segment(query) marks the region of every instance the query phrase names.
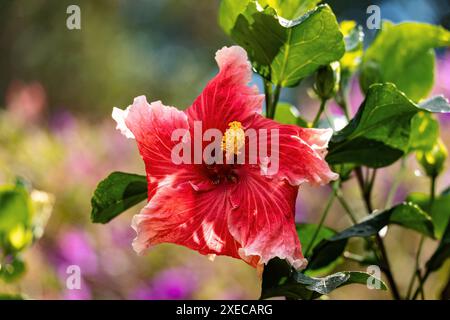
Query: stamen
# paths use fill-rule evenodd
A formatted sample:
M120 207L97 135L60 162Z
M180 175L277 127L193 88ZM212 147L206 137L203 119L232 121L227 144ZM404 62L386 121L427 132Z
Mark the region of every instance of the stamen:
M242 124L238 121L233 121L228 124L229 128L226 130L224 135L222 139L222 144L221 149L228 154L233 154L237 155L241 152L239 151L245 144L245 133L242 128Z

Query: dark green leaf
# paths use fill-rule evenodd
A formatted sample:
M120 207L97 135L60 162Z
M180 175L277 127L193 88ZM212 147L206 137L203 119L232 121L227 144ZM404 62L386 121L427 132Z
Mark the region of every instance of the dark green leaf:
M440 243L438 247L435 252L427 263L426 265L429 272L432 272L437 270L443 265L446 260L450 258L450 221L447 225L446 230L445 230Z
M430 217L416 205L411 203L403 203L380 213L374 213L365 220L348 228L341 232L326 240L321 241L313 250L313 254L309 260L308 269L319 269L326 266L341 256L347 244L348 239L353 237L364 238L375 235L385 226L389 224L396 224L416 231L433 238L434 236L433 224Z
M367 285L368 281L372 276L363 272L358 272L346 271L333 274L323 278L313 278L290 268L286 261L277 258L270 261L263 271L263 282L262 286L261 299L284 296L291 299L303 299L308 300L317 298L324 294L328 294L335 289L350 284L362 284ZM380 280L375 278L371 280L377 281L380 285L380 289L387 290L386 285Z
M247 51L255 69L264 77L276 85L285 86L295 86L304 78L316 71L319 67L340 59L345 51L345 45L335 17L329 6L325 5L320 6L296 20L290 21L279 19L273 9L267 8L263 11L257 11L255 2L250 2L245 12L239 15L231 32L232 38Z
M147 198L147 181L145 176L120 172L113 172L104 180L99 183L91 201L92 206L91 219L94 223L107 223L122 212L144 200Z
M375 84L369 89L365 100L355 116L345 128L335 134L330 143L327 161L332 164L348 163L358 165L363 165L374 168L383 167L391 164L408 152L410 147L411 136L413 119L422 109L422 105L417 105L409 99L392 84ZM424 142L417 141L420 146ZM431 127L428 131L434 131ZM418 135L417 131L413 135ZM418 129L420 134L420 128L413 128Z
M369 166L370 167L382 167L391 164L401 157L407 151L409 140L412 117L419 111L419 108L392 84L378 84L372 86L368 92L366 98L354 119L343 129L334 135L330 144L327 160L330 164L346 163L350 163Z
M367 91L372 84L377 83L391 82L396 84L398 88L414 101L418 101L427 96L432 88L434 80L434 71L435 57L433 48L444 47L450 45L450 32L441 27L422 23L411 22L407 22L395 25L389 22L384 22L381 31L367 50L363 57L362 69L360 80L363 90Z

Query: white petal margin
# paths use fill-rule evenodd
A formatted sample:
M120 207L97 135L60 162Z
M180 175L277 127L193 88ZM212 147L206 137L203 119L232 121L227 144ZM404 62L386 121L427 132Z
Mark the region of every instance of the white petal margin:
M131 139L135 139L134 135L129 129L126 125L125 121L128 115L130 106L124 110L114 107L112 113L112 117L116 122L117 123L116 128L118 130L127 138Z

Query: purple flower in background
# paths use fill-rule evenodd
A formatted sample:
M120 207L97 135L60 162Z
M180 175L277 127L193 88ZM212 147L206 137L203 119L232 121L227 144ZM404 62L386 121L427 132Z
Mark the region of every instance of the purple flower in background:
M60 259L59 266L62 267L70 265L78 265L81 269L83 274L87 275L96 273L98 268L98 259L96 254L90 243L87 235L83 231L75 230L70 230L64 233L63 233L58 243L58 254Z
M361 90L358 79L357 77L353 77L349 84L350 88L348 98L348 104L349 111L351 116L355 114L358 110L360 106L364 99L364 96ZM337 104L334 100L329 102L329 109L331 113L339 115L343 115L343 111Z
M444 95L448 100L450 97L450 51L447 51L445 55L437 59L435 85L433 89L433 95ZM439 114L439 118L442 122L447 124L450 123L450 114Z
M66 110L56 112L51 118L50 123L50 129L57 134L63 134L66 132L75 130L76 124L76 120L74 116L72 115L70 111Z
M175 268L159 272L153 279L150 285L137 288L130 296L131 299L144 300L187 299L191 299L193 294L198 286L198 280L196 275L190 270L179 268Z
M65 300L88 300L92 299L92 296L91 291L89 287L83 279L82 278L80 289L67 289L64 291L63 298Z

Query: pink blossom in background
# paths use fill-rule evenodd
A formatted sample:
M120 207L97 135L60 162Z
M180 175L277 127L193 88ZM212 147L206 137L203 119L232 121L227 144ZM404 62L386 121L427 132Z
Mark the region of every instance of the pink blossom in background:
M13 81L7 90L6 95L6 105L8 110L18 119L26 123L33 123L37 121L41 118L47 104L47 96L44 88L40 83L36 82L26 84L19 81Z

